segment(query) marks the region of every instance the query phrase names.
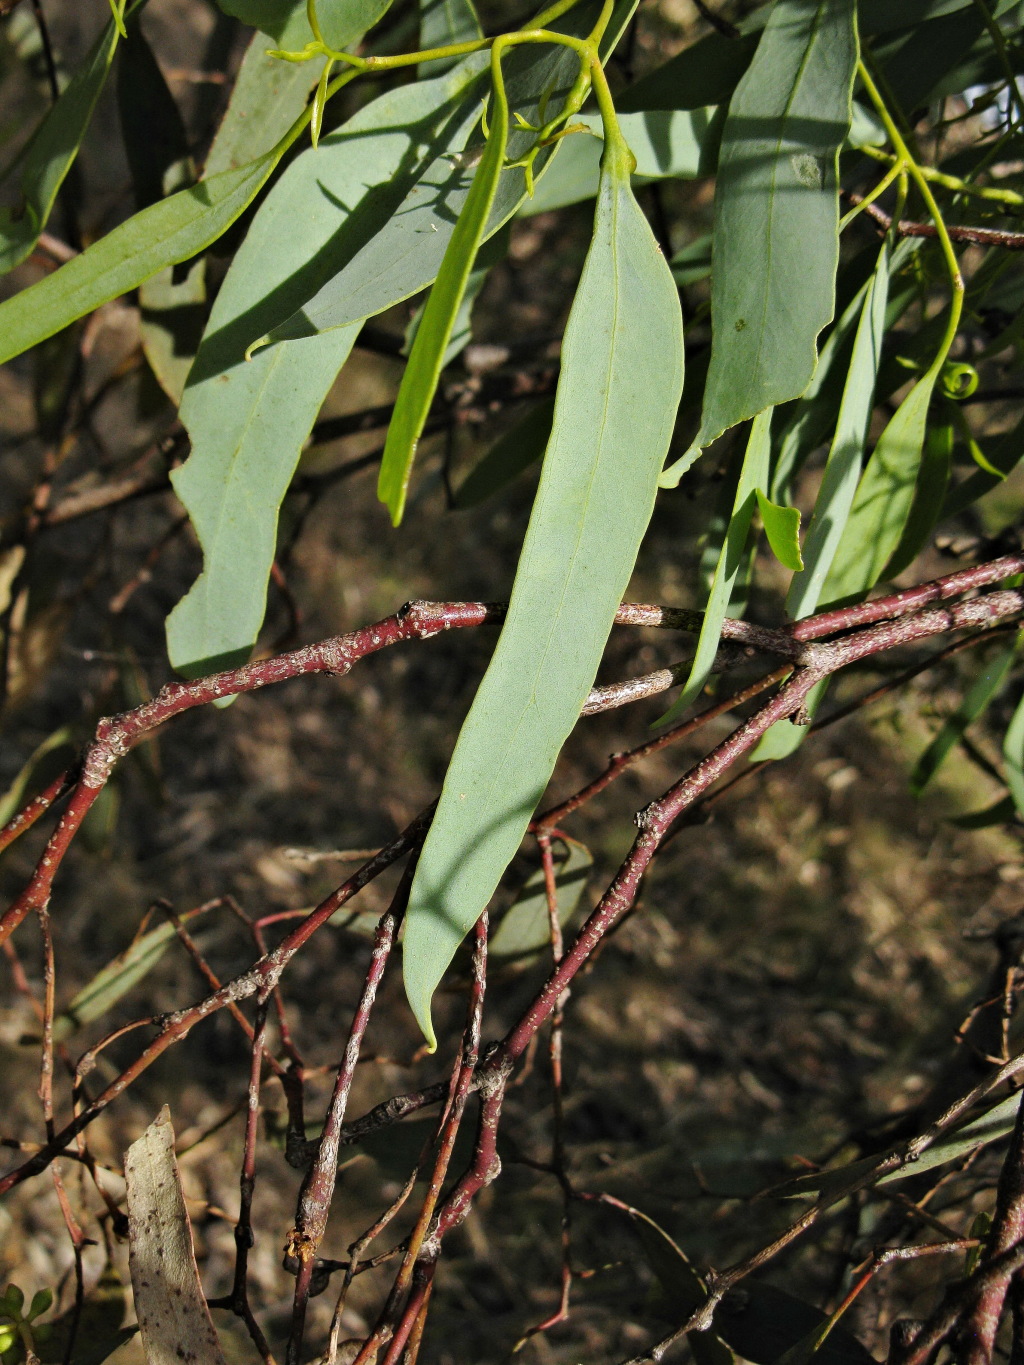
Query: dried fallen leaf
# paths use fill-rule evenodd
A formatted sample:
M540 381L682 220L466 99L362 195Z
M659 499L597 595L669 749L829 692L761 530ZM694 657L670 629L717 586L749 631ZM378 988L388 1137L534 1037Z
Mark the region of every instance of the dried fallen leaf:
M125 1167L129 1222L129 1257L136 1312L148 1365L180 1365L184 1362L199 1362L203 1365L226 1365L201 1286L193 1246L192 1235L174 1155L174 1141L168 1106L164 1106L157 1118L127 1151Z

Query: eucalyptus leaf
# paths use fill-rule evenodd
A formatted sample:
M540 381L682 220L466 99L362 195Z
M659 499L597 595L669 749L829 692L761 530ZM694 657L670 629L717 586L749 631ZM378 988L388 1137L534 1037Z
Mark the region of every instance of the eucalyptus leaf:
M10 271L30 254L48 219L60 189L76 157L97 101L105 83L119 38L117 26L111 18L93 45L82 66L41 121L19 161L18 184L21 200L14 209L0 208L0 273Z
M889 278L889 249L886 243L880 251L875 270L865 290L834 436L806 538L804 571L793 579L787 599L787 610L793 619L801 619L815 611L850 512L858 483L874 404L875 388L884 337Z
M173 476L175 490L189 511L204 551L203 573L166 622L171 661L182 671L203 672L246 658L261 627L275 546L278 511L316 414L356 338L358 325L263 350L246 360L246 345L274 315L306 296L346 241L357 251L369 235L385 226L453 136L466 135L477 113L465 96L476 78L478 62L437 79L401 86L365 106L347 125L302 152L279 180L257 214L220 291L184 395L180 414L192 440L192 456Z
M532 405L523 417L498 439L474 467L455 491L454 506L460 509L475 507L505 487L521 473L542 457L551 434L555 404L554 398L544 398Z
M165 922L137 937L127 949L102 968L54 1019L54 1039L62 1042L83 1026L102 1016L153 969L175 937L175 926L169 922ZM185 924L204 912L202 907L179 916Z
M488 950L490 959L525 958L541 951L550 944L550 919L544 870L541 866L531 874L489 940ZM556 863L555 877L557 918L563 928L572 920L581 900L594 859L585 844L564 837L559 842L566 852Z
M507 101L497 88L501 71L496 72L488 138L467 197L450 238L434 284L421 317L389 425L378 481L378 497L388 507L393 525L401 523L416 448L432 404L442 366L486 226L504 164L509 122Z
M302 63L287 62L268 55L269 39L265 33L256 32L250 41L234 84L229 102L206 158L204 175L209 176L238 167L270 151L300 116L306 104L309 92L316 84L324 65L324 57L317 57Z
M913 502L927 426L928 411L937 372L930 370L918 380L885 428L860 479L846 525L824 588L825 600L832 602L865 592L877 582L901 540Z
M419 45L421 50L470 42L483 36L479 20L472 0L420 0L420 24ZM438 76L449 68L458 59L443 58L421 64L419 70L420 78Z
M290 50L301 50L314 36L306 17L306 0L217 0L218 5L225 13L272 36L280 47ZM390 7L392 0L316 0L316 11L322 34L327 44L337 50L345 48L379 20Z
M273 171L283 151L283 146L239 168L212 176L149 207L119 225L52 274L0 304L0 364L58 332L77 319L143 283L165 267L192 258L220 236L250 204Z
M978 1148L1004 1137L1013 1130L1021 1099L1019 1091L999 1101L974 1120L937 1138L915 1159L880 1177L877 1184L887 1185L920 1175L966 1155ZM830 1168L789 1181L777 1192L785 1195L818 1194L830 1196L849 1187L877 1164L878 1157L869 1157L837 1168Z
M951 422L947 421L930 426L926 432L913 498L899 542L883 571L885 578L894 578L910 565L924 548L940 516L950 476L955 431Z
M714 174L723 118L714 106L682 111L653 111L620 115L620 128L636 159L634 185L667 178L689 179ZM597 192L603 143L603 124L598 114L583 114L571 120L580 130L564 137L559 154L539 184L533 197L524 203L518 216L531 216L594 197Z
M430 998L464 935L480 915L517 848L590 688L652 511L660 467L666 454L682 385L683 357L681 315L672 275L629 188L627 151L609 143L590 248L566 331L552 433L503 631L459 738L413 882L404 939L404 974L409 1002L432 1047Z
M310 291L305 304L291 312L279 309L279 325L249 337L250 347L308 336L369 317L423 289L434 280L469 192L484 142L479 123L488 53L467 57L449 76L463 79L467 102L460 118L453 121L450 139L438 147L400 206L392 206L389 216L358 240L354 234L339 242L331 257L331 269L323 286ZM517 113L528 123L536 124L542 104L554 110L571 88L579 67L576 55L561 45L527 45L515 48L502 61L510 115ZM490 236L512 215L527 196L524 168L508 164L501 174L484 236ZM573 35L586 35L600 8L590 0L577 6L550 27ZM610 51L636 6L637 0L618 0L601 51ZM535 134L513 127L507 143L507 159L513 163L534 145ZM539 177L557 145L541 151L534 166ZM481 80L470 99L470 78Z
M1004 686L1016 654L1016 644L999 653L982 671L980 675L964 696L960 704L918 759L911 776L910 789L915 796L919 795L937 773L953 748L957 745L969 726L979 719Z
M803 393L815 374L817 336L833 315L838 246L838 154L851 126L851 92L857 57L853 0L776 0L751 65L735 88L722 134L715 202L712 290L713 341L700 430L691 450L665 473L662 486L673 487L705 446L733 425Z
M771 448L770 434L773 409L769 408L755 419L751 427L736 487L730 518L718 556L709 598L705 608L696 651L688 678L681 692L668 710L656 723L662 725L674 720L701 692L711 671L719 646L722 627L734 588L744 560L744 553L753 514L758 504L756 491L767 483Z

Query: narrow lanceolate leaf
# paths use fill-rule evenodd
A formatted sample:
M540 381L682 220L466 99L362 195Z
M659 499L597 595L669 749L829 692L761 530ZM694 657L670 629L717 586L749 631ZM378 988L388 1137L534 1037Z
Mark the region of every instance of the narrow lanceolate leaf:
M370 316L422 289L435 279L455 226L465 204L484 143L479 117L484 86L482 81L474 102L468 102L469 127L455 118L447 145L437 145L432 163L419 174L407 198L385 221L368 225L359 244L347 242L330 256L333 270L326 274L323 286L311 291L302 307L291 313L279 311L279 325L249 339L255 345L308 336ZM521 45L502 59L509 110L535 126L542 108L557 109L574 82L579 64L575 54L561 45ZM507 164L499 180L485 235L491 236L516 210L527 196L523 167ZM596 0L585 0L550 27L578 37L587 33L601 9ZM618 0L601 48L603 54L611 49L636 6L637 0ZM506 149L508 162L514 162L534 146L536 134L512 126ZM478 78L489 62L487 53L471 55L449 74L453 80L466 72ZM536 176L548 165L555 147L543 149L533 166Z
M768 480L771 444L770 430L773 408L757 416L752 425L735 493L731 515L719 555L690 674L679 696L657 723L663 724L673 720L699 695L711 671L719 645L722 627L736 580L744 561L744 553L753 514L757 506L757 489L765 486Z
M10 271L30 254L48 218L61 186L75 158L107 76L119 36L115 21L111 19L91 49L82 66L44 117L20 160L19 188L21 201L13 208L0 210L0 273Z
M246 657L262 624L280 505L314 419L356 337L357 325L263 350L245 360L246 347L272 317L314 291L335 251L361 249L367 231L387 223L453 137L453 121L465 137L477 116L475 101L465 101L477 73L473 70L397 88L368 105L344 127L303 152L287 170L257 214L220 291L183 398L181 416L192 439L192 456L173 476L175 490L188 509L204 551L204 572L167 621L170 660L183 672L205 671Z
M816 337L833 316L835 275L838 258L838 153L850 128L852 84L857 58L853 0L776 0L753 61L733 94L722 136L715 204L712 299L713 344L700 431L691 451L666 472L662 483L673 487L704 446L734 424L803 393L812 379L816 361Z
M766 537L774 555L784 567L799 572L804 566L799 541L800 511L796 508L773 503L761 489L756 488L756 496Z
M960 740L969 726L978 720L1004 685L1016 655L1016 645L1004 650L984 668L981 674L964 696L960 704L918 759L910 779L910 787L913 795L919 795L936 774L954 747Z
M1024 816L1024 696L1015 711L1005 736L1003 748L1004 770L1010 793L1019 815Z
M416 448L432 402L451 335L490 213L504 159L508 130L508 105L499 88L501 70L496 70L489 135L469 192L422 315L388 430L378 483L378 497L388 507L394 526L402 519Z
M830 348L841 325L856 322L856 333L832 444L803 549L804 569L793 577L787 600L787 610L793 619L801 619L815 611L850 512L861 469L875 397L875 388L885 331L890 265L888 244L881 248L875 271L832 334L822 356L822 365L835 360ZM756 762L779 760L792 754L809 734L809 727L786 719L769 728L750 757ZM825 679L809 693L803 709L805 716L813 717L829 685ZM808 413L808 428L813 427L814 417ZM810 431L803 432L805 445Z
M884 336L889 276L889 249L884 245L863 299L851 358L834 436L806 538L804 571L792 580L786 608L793 619L800 619L814 612L849 516L859 478L874 404L875 387Z
M59 1041L68 1037L79 1028L104 1014L148 974L163 956L176 934L175 925L167 921L138 936L125 951L107 963L54 1019L54 1038ZM181 916L186 923L202 913L204 907Z
M129 1258L135 1306L147 1365L178 1365L182 1361L202 1361L206 1365L226 1365L199 1278L190 1226L174 1152L174 1136L167 1105L126 1154L125 1173L127 1188Z
M0 364L27 350L86 314L143 283L165 267L189 259L219 238L256 196L276 166L280 155L277 149L240 168L217 175L173 195L130 218L52 274L0 304Z
M430 998L459 943L484 908L517 848L595 677L603 649L650 516L682 386L682 330L677 294L668 267L629 188L628 155L620 145L608 146L592 241L566 332L553 429L503 632L458 741L415 877L406 922L404 965L406 988L414 1013L432 1044Z
M924 548L940 516L950 476L954 441L954 428L950 421L936 423L927 429L913 496L900 539L883 571L885 577L892 578L904 571Z
M920 378L895 413L882 434L858 484L851 511L824 589L826 600L833 601L865 592L877 582L901 539L914 498L936 372L934 368Z
M250 41L233 87L231 97L206 159L205 174L209 176L238 167L271 150L302 113L310 90L316 85L324 64L322 56L303 63L291 63L270 56L267 51L272 45L265 33L257 32Z

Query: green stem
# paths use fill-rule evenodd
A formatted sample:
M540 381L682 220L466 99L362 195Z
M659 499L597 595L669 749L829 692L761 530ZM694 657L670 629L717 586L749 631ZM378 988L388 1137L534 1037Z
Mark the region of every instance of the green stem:
M881 196L898 177L905 174L905 167L897 160L874 188L866 195L840 220L838 232L842 233L846 228L860 213Z
M924 171L911 154L873 80L863 62L858 62L858 74L886 130L896 154L896 161L902 164L920 192L935 226L950 280L951 294L949 317L945 333L937 355L925 377L933 377L944 363L956 335L962 310L965 288L958 261L942 215Z
M927 181L937 184L954 192L1016 207L1024 206L1024 196L1015 191L989 186L980 186L940 171L933 167L921 165L915 162L919 173ZM900 158L868 144L856 144L853 149L879 162L891 164Z

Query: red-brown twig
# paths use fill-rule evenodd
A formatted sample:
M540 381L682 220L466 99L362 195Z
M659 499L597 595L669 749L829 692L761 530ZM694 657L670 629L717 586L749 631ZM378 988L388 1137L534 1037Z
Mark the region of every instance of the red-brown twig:
M317 1151L300 1192L296 1222L288 1240L287 1258L297 1264L292 1326L287 1356L290 1365L296 1365L300 1358L306 1308L315 1258L324 1233L337 1176L339 1138L362 1044L380 983L390 956L398 923L407 900L410 880L408 871L396 899L402 901L383 916L377 928L370 962L361 997L352 1021L342 1063L339 1068Z

